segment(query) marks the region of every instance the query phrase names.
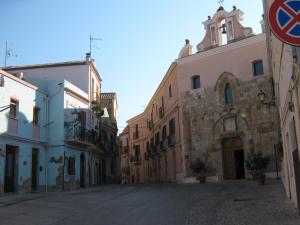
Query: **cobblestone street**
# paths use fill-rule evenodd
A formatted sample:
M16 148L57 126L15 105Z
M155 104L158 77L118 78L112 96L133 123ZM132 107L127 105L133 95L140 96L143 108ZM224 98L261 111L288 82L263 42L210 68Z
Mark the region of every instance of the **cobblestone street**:
M253 181L230 181L219 183L208 183L204 185L197 184L191 185L160 185L138 186L107 186L66 193L33 194L22 196L0 196L0 225L6 225L122 225L151 225L155 224L162 225L182 225L187 224L192 225L196 224L204 225L300 225L300 217L290 202L286 199L282 185L278 181L268 180L267 185L258 187Z

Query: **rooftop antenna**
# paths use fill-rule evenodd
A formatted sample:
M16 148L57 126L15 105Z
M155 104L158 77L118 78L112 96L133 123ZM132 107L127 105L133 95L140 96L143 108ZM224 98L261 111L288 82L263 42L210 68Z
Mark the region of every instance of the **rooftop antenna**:
M225 0L219 0L218 3L221 7L222 6L224 1Z
M92 54L92 47L99 49L97 46L93 45L92 44L93 41L99 41L103 39L93 37L90 33L90 52L89 50L91 56Z
M5 57L4 61L4 65L6 68L7 64L7 59L10 57L17 57L17 54L13 52L13 51L12 49L8 49L8 45L6 40L5 45L5 55L4 59Z

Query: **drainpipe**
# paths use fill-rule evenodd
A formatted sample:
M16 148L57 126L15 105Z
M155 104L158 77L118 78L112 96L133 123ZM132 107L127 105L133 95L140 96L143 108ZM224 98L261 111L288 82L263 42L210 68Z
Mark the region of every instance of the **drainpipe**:
M58 90L52 96L46 95L46 124L43 126L46 128L45 133L46 142L45 145L45 181L45 192L48 192L48 170L49 146L49 125L51 125L51 122L49 122L49 108L50 102L54 96L56 96L61 90L63 86L63 83L58 83L57 86L58 86Z

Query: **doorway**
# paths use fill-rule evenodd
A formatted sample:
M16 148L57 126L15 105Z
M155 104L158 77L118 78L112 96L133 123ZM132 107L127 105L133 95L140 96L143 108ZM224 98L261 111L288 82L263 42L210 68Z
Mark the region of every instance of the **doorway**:
M245 179L245 175L244 162L244 151L242 150L235 150L234 153L235 165L236 179Z
M223 150L223 163L224 179L243 179L245 178L244 157L244 151L242 147L242 143L240 138L229 138L231 139L227 139L223 140L222 146Z
M81 153L80 160L80 187L83 188L85 187L85 157L83 153Z
M16 179L17 175L16 173L17 169L16 162L16 153L19 147L15 146L6 145L6 150L5 169L4 188L4 192L12 192L16 191Z
M32 156L31 173L31 190L33 191L37 191L38 181L38 154L39 150L35 148L33 148L32 151Z

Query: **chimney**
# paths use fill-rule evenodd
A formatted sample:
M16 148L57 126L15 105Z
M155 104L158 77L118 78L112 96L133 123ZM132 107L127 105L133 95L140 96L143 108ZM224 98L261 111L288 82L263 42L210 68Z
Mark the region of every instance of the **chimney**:
M91 61L91 53L89 52L87 53L86 54L86 61Z

